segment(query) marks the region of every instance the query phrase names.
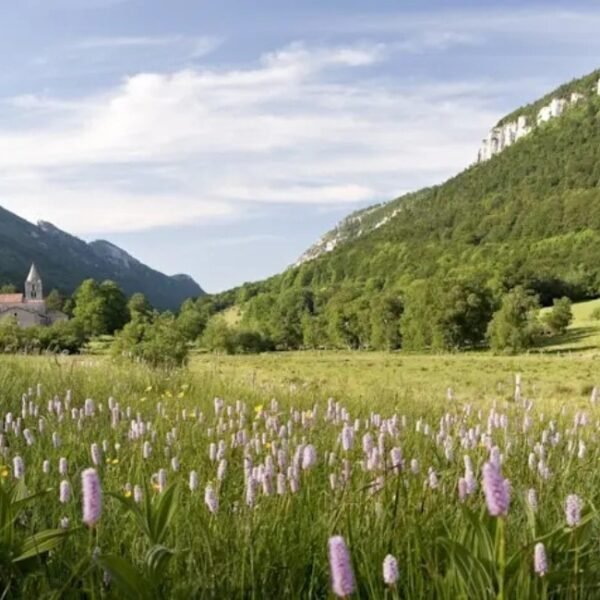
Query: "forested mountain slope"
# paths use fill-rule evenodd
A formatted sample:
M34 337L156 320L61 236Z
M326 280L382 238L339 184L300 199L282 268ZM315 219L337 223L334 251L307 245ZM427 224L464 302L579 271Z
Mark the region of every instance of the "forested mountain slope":
M570 107L562 115L536 127L532 132L489 160L472 166L443 184L398 199L383 207L393 216L379 226L344 243L333 250L259 284L248 284L218 298L223 305L234 301L241 305L246 324L276 335L288 318L301 323L291 345L305 343L312 337L331 340L348 329L367 329L355 335L353 345L366 345L360 340L373 339L374 314L384 312L395 299L401 304L414 287L425 282L429 292L423 292L423 302L434 302L458 281L463 289L459 297L468 299L470 286L485 287L496 300L502 292L521 284L537 293L544 305L565 294L575 300L600 296L600 101L595 83L598 79L598 72L566 85L510 115L511 120L524 113L535 120L535 111L554 97L579 92L586 97Z

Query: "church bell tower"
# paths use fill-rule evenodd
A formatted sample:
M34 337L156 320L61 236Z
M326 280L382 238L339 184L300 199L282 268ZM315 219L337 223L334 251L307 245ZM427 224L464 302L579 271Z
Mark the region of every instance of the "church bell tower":
M31 264L31 268L25 283L25 297L26 301L43 301L43 287L41 278L36 268L35 264Z

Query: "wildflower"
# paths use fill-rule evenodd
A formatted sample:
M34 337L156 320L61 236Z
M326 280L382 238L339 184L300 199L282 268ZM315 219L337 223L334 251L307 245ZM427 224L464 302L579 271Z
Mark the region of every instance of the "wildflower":
M329 476L329 481L331 490L334 491L337 489L337 477L335 473L331 473Z
M535 573L542 577L546 575L548 571L548 564L546 552L545 547L543 543L537 543L534 550L534 569Z
M60 484L60 492L59 497L60 503L65 504L69 502L71 497L71 486L69 482L63 479Z
M60 519L60 528L65 530L69 528L70 523L69 518L65 517L64 517Z
M343 537L339 536L330 537L328 545L330 569L331 573L332 589L335 595L341 598L345 598L351 595L354 591L355 587L354 576L349 552Z
M387 555L384 560L383 565L383 577L385 584L389 586L393 586L397 583L399 576L398 564L396 558L391 555Z
M489 514L496 517L507 515L510 502L510 494L509 487L503 477L499 468L488 462L483 466L483 488Z
M390 452L391 465L394 470L398 472L402 470L404 462L403 460L403 456L401 448L395 447Z
M430 466L428 473L428 486L432 489L437 489L439 485L439 482L437 474L434 469Z
M141 486L137 485L135 485L133 491L133 496L134 500L137 504L141 503L141 502L143 498L143 494Z
M102 494L99 477L95 469L90 468L83 471L82 476L83 498L83 522L90 527L94 527L100 518L102 509Z
M317 460L316 450L311 443L304 448L302 456L302 470L308 470L316 464Z
M195 491L197 490L199 484L198 479L198 475L196 471L191 471L189 477L189 485L190 491L194 492Z
M460 478L458 484L458 490L459 500L460 502L464 502L469 494L468 490L468 486L467 482L465 478Z
M147 460L148 459L150 458L152 452L152 448L150 443L147 441L143 443L142 453L143 459Z
M527 497L527 501L530 508L533 512L537 512L538 504L537 494L536 490L532 488L528 490Z
M0 477L3 477L1 478L6 479L10 474L10 470L7 466L3 466L1 467L0 468Z
M96 466L100 465L101 461L101 451L99 446L97 443L93 443L90 448L91 458L94 465Z
M345 425L342 431L341 438L342 444L342 448L346 451L350 451L353 445L354 433L353 429L349 425Z
M217 477L218 481L223 481L225 477L227 470L227 461L226 459L222 459L219 463L217 470Z
M59 460L59 474L62 476L66 476L68 471L68 462L66 458L62 456Z
M205 489L205 493L204 500L206 505L208 509L212 514L217 514L219 505L218 497L212 485L208 484Z
M160 469L157 476L158 491L161 493L166 489L167 485L167 473L165 469Z
M31 446L33 445L35 440L33 434L30 429L26 429L23 431L23 435L25 439L27 446Z
M23 460L20 456L15 456L13 459L13 471L15 479L23 479L24 475L25 468Z
M246 483L246 505L252 508L254 506L256 498L256 486L257 482L254 476L250 476Z
M566 500L565 505L565 514L567 523L569 527L576 527L579 525L581 518L581 512L583 503L580 497L576 495L569 495Z

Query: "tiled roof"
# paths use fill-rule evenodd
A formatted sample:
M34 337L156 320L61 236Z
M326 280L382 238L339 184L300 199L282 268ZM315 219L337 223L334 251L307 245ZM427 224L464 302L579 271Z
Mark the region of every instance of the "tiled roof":
M18 304L23 303L23 294L16 293L18 294L0 294L0 304Z

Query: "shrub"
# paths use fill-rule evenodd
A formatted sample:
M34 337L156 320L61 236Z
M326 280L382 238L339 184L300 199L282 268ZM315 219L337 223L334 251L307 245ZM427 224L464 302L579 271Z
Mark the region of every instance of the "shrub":
M560 299L554 299L552 309L545 313L542 318L542 322L549 334L554 335L564 334L571 323L573 319L572 304L569 298L564 297Z
M501 307L493 316L488 328L488 337L491 347L494 351L514 354L527 349L534 345L541 329L537 317L539 310L539 300L530 291L518 286L503 296Z
M154 313L151 318L135 319L129 323L116 335L112 350L114 356L126 357L146 363L154 367L164 367L169 368L182 366L187 363L189 351L186 341L176 326L176 318L170 313L165 313L161 315Z

